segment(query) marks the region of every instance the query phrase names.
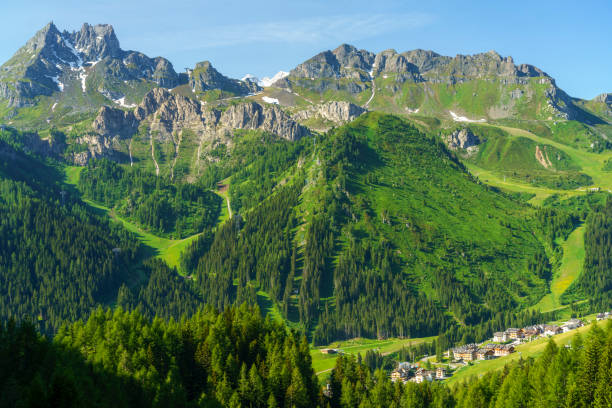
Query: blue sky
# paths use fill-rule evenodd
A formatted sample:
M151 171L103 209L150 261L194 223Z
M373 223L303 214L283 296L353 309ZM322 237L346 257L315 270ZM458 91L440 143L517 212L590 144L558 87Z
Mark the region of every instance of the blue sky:
M165 56L179 72L201 60L210 60L219 71L233 77L241 77L248 72L260 76L272 75L279 70L287 70L319 52L345 42L375 52L390 48L402 51L418 48L430 49L445 55L470 54L494 49L504 56L512 55L516 63L528 63L538 66L556 79L559 86L573 96L589 99L602 92L612 92L612 0L511 2L501 1L411 1L377 0L330 1L310 0L298 1L274 1L114 0L88 1L63 0L45 1L34 0L26 2L11 1L0 6L4 18L0 28L0 61L4 62L40 28L53 19L59 29L77 30L84 23L109 23L114 26L122 48L141 51L150 56Z

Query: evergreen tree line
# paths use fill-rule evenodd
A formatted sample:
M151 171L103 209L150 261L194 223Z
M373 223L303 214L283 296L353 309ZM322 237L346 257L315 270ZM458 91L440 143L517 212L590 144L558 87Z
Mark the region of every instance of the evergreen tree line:
M159 235L180 238L196 234L213 226L217 221L223 200L213 192L199 184L181 183L173 183L163 178L137 168L127 168L106 159L90 161L85 169L81 172L78 185L84 196L114 209L121 215L136 222L145 228Z
M263 319L257 309L244 306L229 309L221 313L208 308L181 322L145 319L140 313L97 309L88 320L63 326L53 341L42 338L31 325L10 323L0 326L0 407L29 406L98 407L320 407L320 394L312 366L307 341L279 324Z
M589 298L589 311L593 313L605 311L612 308L612 197L608 197L605 204L595 207L589 214L586 220L586 228L584 240L585 251L584 268L582 272L564 297L566 301L573 300L576 296Z
M199 236L183 253L184 265L194 277L200 293L205 302L222 309L236 303L247 302L253 304L257 301L256 290L264 290L274 302L282 303L290 271L293 248L293 229L296 224L294 212L302 185L298 180L294 185L282 187L272 196L248 213L244 219L239 213L219 228L212 239L207 235Z

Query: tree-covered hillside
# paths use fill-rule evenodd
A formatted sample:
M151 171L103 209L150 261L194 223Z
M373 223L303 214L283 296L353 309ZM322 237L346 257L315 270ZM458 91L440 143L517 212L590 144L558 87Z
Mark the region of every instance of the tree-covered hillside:
M539 264L547 259L547 253L554 238L533 209L496 190L486 187L470 176L457 157L435 138L419 131L404 120L389 115L370 114L320 137L300 154L285 144L273 144L263 150L260 157L229 178L232 202L260 195L260 204L239 205L239 213L212 236L203 237L184 253L185 269L195 275L203 297L219 307L242 301L257 302L259 290L265 292L287 319L314 333L315 343L325 343L337 338L360 336L374 337L432 335L450 329L457 341L465 335L464 328L458 331L452 317L469 326L482 324L482 330L489 331L493 321L536 302L546 291L548 277ZM222 154L230 158L237 153L237 147ZM228 168L224 159L217 171ZM238 195L247 185L249 195ZM549 218L554 219L559 215L553 210Z
M114 298L121 283L134 279L133 265L137 257L139 244L127 231L96 216L74 195L62 186L60 172L31 155L24 153L24 147L19 143L18 134L3 132L0 146L0 319L33 319L45 332L53 332L66 320L70 321L87 316L93 308Z

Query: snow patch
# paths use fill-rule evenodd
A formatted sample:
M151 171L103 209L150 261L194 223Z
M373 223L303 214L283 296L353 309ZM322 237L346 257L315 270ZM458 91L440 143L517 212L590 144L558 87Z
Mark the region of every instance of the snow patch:
M83 65L83 61L78 50L75 48L73 44L68 41L68 40L62 37L63 41L67 48L69 48L71 52L75 55L75 56L77 60L76 65L76 67L74 62L71 62L70 65L73 68L82 66Z
M58 103L56 102L52 105L51 110L54 111Z
M258 77L255 76L251 74L247 74L240 80L243 82L248 82L246 81L257 83L259 84L261 82Z
M454 121L459 122L478 122L483 123L481 122L486 122L486 119L480 119L476 120L467 118L468 117L460 116L451 111L449 111L449 112L452 117Z
M125 101L125 96L121 97L123 98L115 99L112 101L119 105L126 108L133 108L137 106L136 104L127 104Z
M263 96L262 99L264 102L272 104L279 104L279 100L276 98L269 97L267 96Z
M81 80L82 90L85 94L86 90L86 82L87 76L88 76L83 67L82 66L79 75L80 80Z
M58 87L60 92L63 92L64 90L64 84L60 81L59 80L59 76L54 76L56 77L48 77L56 83Z
M282 71L277 72L272 78L268 77L265 77L261 79L258 83L258 85L264 87L268 87L272 85L275 82L288 76L290 72Z

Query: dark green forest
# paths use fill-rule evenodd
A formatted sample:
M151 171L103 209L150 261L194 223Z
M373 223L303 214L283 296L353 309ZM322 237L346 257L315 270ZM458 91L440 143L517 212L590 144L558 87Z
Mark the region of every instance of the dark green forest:
M0 326L0 407L36 406L81 407L218 407L313 407L319 405L320 391L311 365L308 342L279 324L262 318L259 310L242 306L219 313L209 308L179 322L157 318L152 321L138 313L98 309L86 320L63 326L52 342L39 336L31 325L10 323Z
M0 320L31 318L42 331L50 333L56 331L64 321L71 321L88 316L93 308L114 298L122 282L128 282L133 278L132 266L137 257L140 244L125 230L93 215L79 199L61 187L59 173L53 168L28 156L16 146L12 147L0 139L0 229Z
M85 197L101 203L116 210L119 214L139 224L145 229L165 237L182 238L199 233L213 226L217 221L222 201L220 197L199 184L175 183L136 168L127 168L106 159L101 159L90 162L80 175L78 186Z

